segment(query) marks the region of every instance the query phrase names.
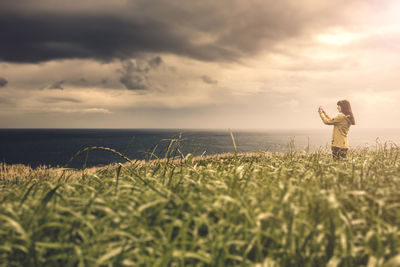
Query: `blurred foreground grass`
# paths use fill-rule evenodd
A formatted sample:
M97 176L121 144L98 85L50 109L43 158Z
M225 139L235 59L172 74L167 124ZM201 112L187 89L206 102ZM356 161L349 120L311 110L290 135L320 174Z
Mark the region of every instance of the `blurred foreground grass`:
M2 165L0 172L0 262L3 266L219 266L237 265L250 266L400 266L400 148L394 146L350 151L347 161L333 161L328 152L300 153L291 151L285 154L263 153L222 155L195 158L191 155L178 159L156 160L122 165L118 164L83 171L39 168L34 170L20 165Z

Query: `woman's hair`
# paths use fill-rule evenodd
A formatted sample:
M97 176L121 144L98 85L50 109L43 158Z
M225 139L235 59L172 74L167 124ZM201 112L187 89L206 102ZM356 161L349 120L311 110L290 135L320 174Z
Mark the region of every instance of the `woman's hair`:
M349 101L347 100L341 100L337 102L337 105L341 107L341 109L342 113L346 115L349 118L352 125L355 125L355 121L354 116L352 112L351 106Z

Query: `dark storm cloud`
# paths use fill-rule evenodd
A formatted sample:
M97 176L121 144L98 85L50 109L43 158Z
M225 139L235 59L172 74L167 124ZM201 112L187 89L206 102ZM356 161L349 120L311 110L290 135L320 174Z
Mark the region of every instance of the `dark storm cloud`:
M65 82L65 80L63 80L55 82L48 87L48 89L54 89L63 90L64 88L62 87Z
M204 83L211 84L217 84L218 82L217 80L213 79L210 77L206 75L204 75L200 78L202 79Z
M6 87L8 83L8 82L5 78L1 77L0 78L0 89L2 87Z
M128 59L144 53L164 52L183 55L205 60L211 60L223 57L234 57L233 53L227 49L214 44L202 45L192 44L190 34L186 35L167 23L158 21L152 18L141 21L135 18L129 19L107 14L96 15L64 14L31 14L23 13L19 14L5 13L0 13L0 32L2 32L2 41L0 45L0 60L11 62L30 62L34 63L56 59L81 58L89 58L102 61L110 61L116 59Z
M155 68L161 65L163 62L162 58L159 56L157 56L153 58L148 61L148 63L151 68Z
M140 74L130 73L126 73L121 76L120 81L125 87L126 88L130 90L143 90L148 89L148 86L146 76L138 75Z
M219 1L153 0L121 1L110 0L88 1L71 0L67 2L63 1L45 0L36 1L21 0L17 1L0 1L0 29L2 40L0 44L0 60L11 62L39 62L57 59L80 58L89 58L102 61L133 58L145 53L170 53L207 61L234 61L261 51L273 49L277 44L290 38L301 36L305 33L325 27L348 23L343 17L343 13L354 7L353 3L362 3L362 0L345 1L341 0L323 3L317 0L297 1L258 0L242 1L223 0Z
M122 62L122 69L118 70L119 73L121 73L120 81L127 89L132 90L144 90L149 88L148 78L147 74L152 70L160 66L163 62L161 57L157 56L148 60L127 60Z

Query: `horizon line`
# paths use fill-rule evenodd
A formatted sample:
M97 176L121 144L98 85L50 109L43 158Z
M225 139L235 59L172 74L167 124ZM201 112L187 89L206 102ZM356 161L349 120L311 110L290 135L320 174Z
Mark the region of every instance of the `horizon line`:
M86 128L72 127L15 127L0 127L0 130L198 130L203 131L207 130L230 131L264 131L287 130L298 130L302 131L311 130L326 130L331 128L322 127L316 128L315 127L309 128L244 128L246 127L240 128L215 128L207 127L201 128L179 127L162 127L164 128L156 127L148 127L126 128L110 127L106 128L88 127ZM358 127L355 129L366 130L400 130L400 127Z

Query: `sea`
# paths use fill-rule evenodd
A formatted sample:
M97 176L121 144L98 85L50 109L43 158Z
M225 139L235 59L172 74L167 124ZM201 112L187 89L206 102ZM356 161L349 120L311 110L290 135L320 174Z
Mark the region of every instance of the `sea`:
M84 148L93 146L110 148L123 154L132 159L147 159L164 156L172 139L179 139L179 147L182 154L209 155L234 152L234 147L231 132L234 138L238 152L253 152L257 151L280 152L286 152L290 150L303 151L325 150L329 152L332 132L331 126L322 129L304 130L207 130L189 129L0 129L0 162L8 164L23 164L35 168L39 166L58 167L64 167L76 153ZM395 144L400 146L400 129L361 129L354 127L349 134L349 141L351 148L363 148L367 147L374 148L378 146ZM83 153L75 158L70 162L69 167L78 168L97 166L118 162L125 162L122 158L107 150L94 150L87 153Z

